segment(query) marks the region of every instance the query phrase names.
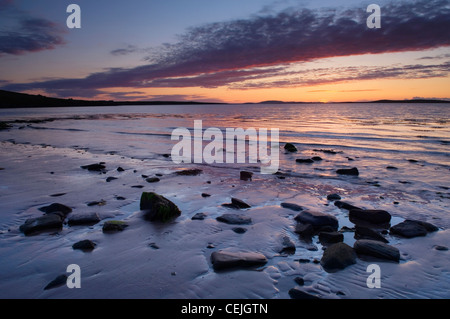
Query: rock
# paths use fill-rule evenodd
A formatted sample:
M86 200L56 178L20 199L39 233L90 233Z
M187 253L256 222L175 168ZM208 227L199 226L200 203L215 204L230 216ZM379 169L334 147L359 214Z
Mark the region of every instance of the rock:
M197 213L190 219L193 220L204 220L206 218L207 214L203 213Z
M249 181L247 180L252 180L253 173L252 172L244 171L240 171L240 180Z
M295 233L299 234L303 239L310 239L315 233L315 231L314 227L310 224L297 223L295 229Z
M351 222L365 221L374 224L387 224L389 223L391 219L391 215L386 211L382 210L370 210L356 209L352 209L349 213L349 218Z
M433 246L434 249L440 251L448 251L449 249L448 247L440 245L437 245Z
M238 234L242 234L246 232L247 230L246 228L242 227L235 227L231 229L233 230L233 231Z
M58 203L53 203L53 204L39 208L39 210L47 214L57 213L58 214L63 218L65 218L68 214L72 212L72 208L69 207L65 205Z
M335 172L338 174L343 175L358 176L359 174L358 168L354 167L350 169L339 169Z
M282 236L281 241L281 248L279 251L279 253L284 254L282 253L290 254L294 254L296 250L295 244L294 244L288 236Z
M145 218L151 221L168 222L180 216L181 212L177 206L172 202L166 198L162 196L152 192L143 192L141 196L140 203L140 209L145 211Z
M102 206L106 205L106 201L102 199L103 200L98 201L94 201L87 203L87 206Z
M26 235L31 235L43 231L60 230L63 226L63 218L59 215L55 213L51 213L40 217L27 219L24 224L22 224L18 229Z
M298 285L303 286L305 282L304 283L304 279L300 277L296 277L294 280Z
M223 214L223 215L216 218L217 221L223 222L229 224L241 225L244 224L249 224L252 222L251 218L246 216L235 214Z
M103 225L102 230L104 233L111 232L123 231L129 225L122 221L111 220L113 221L106 221Z
M338 200L334 202L334 205L340 208L345 209L351 211L349 210L353 210L362 209L360 208L355 206L348 203L344 202Z
M51 197L60 197L65 195L68 193L55 193L57 194L48 195Z
M399 168L392 166L387 166L386 169L391 170L396 170Z
M66 285L68 276L64 274L58 276L45 287L44 290L47 290L59 287L65 285Z
M353 247L355 251L359 255L363 255L396 262L399 262L400 258L400 254L398 249L385 243L376 240L360 239L355 242Z
M323 232L323 231L319 233L319 239L320 243L325 244L330 244L334 243L343 242L344 238L343 234L339 232Z
M232 252L220 250L211 254L211 260L214 270L220 270L233 268L238 267L247 267L258 266L263 265L267 263L267 258L263 254L254 252Z
M142 185L134 185L130 187L135 188L141 189L139 188L144 188L144 186Z
M151 177L149 178L148 178L145 180L149 183L155 183L160 181L161 180L157 177Z
M205 198L208 197L212 196L211 195L207 193L202 193L201 196Z
M296 163L300 163L300 164L304 163L307 164L314 163L314 160L310 159L296 159Z
M292 300L293 299L297 299L312 300L321 299L320 296L315 295L304 291L296 288L291 288L288 293Z
M122 167L118 167L117 170L118 172L122 172L125 171Z
M245 202L241 200L236 198L232 198L231 201L231 203L228 203L222 204L222 206L231 208L236 209L244 209L252 207L246 203Z
M334 216L327 214L319 212L313 211L302 211L294 218L295 220L304 224L310 224L316 229L320 228L324 226L330 226L333 230L337 230L338 228L338 220Z
M155 243L150 243L147 245L151 248L155 249L156 250L160 249L160 247Z
M370 228L358 225L356 225L354 238L357 239L367 239L379 241L381 242L388 243L389 241L379 233L376 231Z
M390 228L390 233L396 235L403 237L410 238L421 236L426 236L428 232L433 232L438 230L438 228L430 223L414 220L406 220Z
M315 156L311 158L313 161L322 161L323 159L319 156Z
M351 247L344 243L336 243L329 246L325 251L320 262L325 271L329 272L333 272L342 269L346 268L346 267L356 263L356 255L355 251Z
M126 198L122 196L115 196L115 199L118 200L126 200Z
M82 169L87 169L89 171L95 171L102 172L106 169L106 165L105 167L104 163L94 163L96 164L84 165L86 166L81 166Z
M74 244L72 247L74 250L91 251L95 248L96 244L93 241L89 240L83 240Z
M294 145L290 143L286 143L284 147L285 150L289 152L296 152L297 150L297 149Z
M303 209L304 208L299 205L293 203L289 203L285 202L286 203L280 203L281 207L295 211L302 211Z
M106 182L110 182L119 178L114 177L107 177Z
M203 171L200 169L187 169L185 170L178 171L177 170L176 175L185 176L195 176L201 174Z
M87 214L78 214L74 215L72 214L68 220L68 224L71 226L78 225L92 225L96 224L101 221L101 220L97 213L89 213Z
M338 194L331 194L327 195L327 200L331 201L340 200L341 198L342 197Z

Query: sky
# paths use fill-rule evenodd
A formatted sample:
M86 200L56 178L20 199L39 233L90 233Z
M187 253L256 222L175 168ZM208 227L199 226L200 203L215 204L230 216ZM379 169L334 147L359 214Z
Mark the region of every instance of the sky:
M55 97L97 100L152 100L242 103L272 100L318 102L369 101L378 99L450 98L450 0L414 0L408 1L386 0L343 0L131 0L127 1L85 0L0 0L0 89ZM81 28L68 28L66 21L70 14L65 11L72 2L80 7ZM381 28L368 28L366 21L371 14L366 8L373 3L380 7Z

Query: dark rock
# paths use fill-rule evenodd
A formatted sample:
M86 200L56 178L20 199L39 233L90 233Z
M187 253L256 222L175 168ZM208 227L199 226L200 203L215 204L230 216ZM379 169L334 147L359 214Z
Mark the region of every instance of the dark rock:
M90 240L83 240L74 244L72 247L74 250L91 251L95 248L96 244Z
M310 224L316 229L324 226L328 226L332 227L333 230L337 230L338 226L338 220L334 216L327 214L319 212L313 211L301 211L294 219L297 221L306 224Z
M202 193L201 196L205 198L208 197L212 196L211 195L207 193Z
M294 280L299 286L303 286L305 282L304 283L304 279L300 277L296 277Z
M304 208L299 205L292 203L288 203L284 202L286 203L281 203L281 207L295 211L302 211L303 209Z
M115 199L118 200L126 200L126 198L122 196L115 196Z
M219 270L228 269L238 267L247 267L258 266L263 265L267 263L267 258L260 253L252 252L232 252L220 250L212 253L211 256L211 261L214 269Z
M149 183L153 183L158 182L161 180L157 177L149 177L151 178L147 178L146 181Z
M95 163L97 164L93 164L82 166L80 167L83 169L87 169L89 171L94 171L103 172L105 170L106 166L102 163Z
M379 233L376 231L370 228L358 225L356 225L354 238L357 239L367 239L380 241L386 243L390 242L389 241Z
M122 167L118 167L117 170L118 172L122 172L125 171Z
M252 172L244 171L240 171L240 180L249 181L247 180L252 180L253 173Z
M318 152L322 152L328 154L333 154L333 155L338 153L342 153L343 152L333 151L335 150L319 149L315 149L312 151Z
M387 166L386 169L391 170L396 170L399 168L392 166Z
M72 208L69 207L65 205L58 203L53 203L53 204L39 208L39 210L47 214L56 213L57 213L62 216L61 217L65 218L68 214L72 212Z
M296 163L300 163L300 164L304 163L307 164L314 163L314 160L310 159L296 159Z
M233 230L233 231L238 234L242 234L246 232L247 230L246 228L242 227L235 227L231 229Z
M148 246L156 250L161 248L155 243L150 243Z
M144 178L148 178L148 175L142 174L141 173L141 177Z
M344 238L343 234L339 232L323 232L323 231L319 233L319 239L320 243L325 244L330 244L334 243L343 242Z
M296 288L291 288L288 293L291 298L291 299L295 299L312 300L321 299L320 296L315 295L304 291Z
M297 261L299 261L299 263L309 263L310 261L310 260L305 258L301 258Z
M143 192L141 196L140 203L140 209L145 211L145 218L151 221L168 222L180 216L181 212L177 206L172 202L166 198L162 196L152 192Z
M122 221L117 221L113 220L111 221L107 221L103 224L102 231L105 232L112 232L123 231L129 225Z
M398 249L385 243L374 240L362 239L355 242L353 247L355 251L358 255L363 255L396 262L399 262L400 258L400 254Z
M414 159L413 159L409 159L407 160L411 163L416 163L419 161Z
M60 230L63 226L63 220L61 216L55 213L51 213L40 217L27 219L24 224L22 224L18 229L26 235L31 235L43 231Z
M211 243L209 243L206 248L211 249L215 248L215 245Z
M285 150L289 152L296 152L297 150L297 149L294 145L290 143L286 143L284 147Z
M426 236L428 232L433 232L438 230L438 228L430 223L414 220L406 220L390 228L390 233L396 235L403 237L410 238L421 236Z
M315 156L311 158L313 161L322 161L323 159L319 156Z
M45 287L44 290L47 290L59 287L67 284L67 275L63 274L58 276Z
M106 182L110 182L119 178L114 177L107 177Z
M346 268L346 267L356 263L356 255L355 251L351 247L344 243L336 243L329 246L325 251L320 262L325 271L332 272L337 270Z
M296 250L295 244L294 244L288 236L283 236L281 239L281 248L279 252L279 253L294 254Z
M185 170L178 171L177 170L176 175L185 176L195 176L201 174L203 171L200 169L187 169Z
M433 246L434 249L440 251L448 251L449 249L448 247L440 245L437 245Z
M106 202L105 200L100 200L102 201L94 201L87 203L87 206L103 206L107 203Z
M350 169L339 169L335 172L338 174L343 175L358 176L359 174L358 168L354 167Z
M365 221L374 224L384 224L389 223L391 219L391 215L386 211L382 210L370 210L356 209L352 209L349 213L349 218L352 222Z
M77 214L73 215L73 213L68 220L68 224L71 226L76 225L92 225L96 224L101 221L101 220L97 213L90 213L88 214Z
M331 201L340 200L341 198L342 197L338 194L331 194L327 195L327 200Z
M58 193L50 195L50 197L60 197L66 195L66 193Z
M130 187L135 188L141 189L139 188L144 188L144 186L142 185L134 185Z
M228 203L222 204L222 206L231 208L236 209L244 209L252 207L246 203L245 202L241 200L236 198L232 198L231 201L231 203Z
M337 200L339 201L335 201L334 204L336 206L339 208L345 209L350 211L351 210L357 210L362 208L360 208L355 206L348 203L344 202Z
M299 234L302 238L307 239L311 238L315 234L315 230L313 226L310 224L297 223L295 229L295 233Z
M346 226L344 226L338 231L343 232L355 232L355 228L351 228Z
M207 215L204 213L197 213L190 219L193 220L203 220L205 219Z
M237 224L235 225L249 224L252 222L251 218L246 216L235 214L223 214L223 215L216 218L217 221L223 222L229 224Z

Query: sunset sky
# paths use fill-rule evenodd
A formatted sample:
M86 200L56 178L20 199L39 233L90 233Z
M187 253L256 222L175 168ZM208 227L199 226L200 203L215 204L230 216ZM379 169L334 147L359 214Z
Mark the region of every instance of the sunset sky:
M0 0L0 89L68 98L128 100L162 100L242 103L270 100L321 102L362 101L382 99L450 98L450 0L387 1L383 0L358 1L302 0L134 0L127 1L84 0ZM366 26L367 6L373 2L381 7L381 29L371 29ZM81 29L68 29L66 8L71 2L81 6Z

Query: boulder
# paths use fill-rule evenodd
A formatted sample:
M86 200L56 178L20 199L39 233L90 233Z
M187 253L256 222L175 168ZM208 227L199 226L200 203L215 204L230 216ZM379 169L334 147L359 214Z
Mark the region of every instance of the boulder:
M286 143L284 147L285 150L289 152L296 152L297 150L297 149L294 145L290 143Z
M359 172L357 168L355 167L348 169L338 169L336 172L337 174L342 175L358 176L359 174Z
M93 241L89 240L83 240L73 244L72 248L75 250L90 251L91 251L95 248L96 244Z
M55 213L59 215L64 219L68 214L72 212L72 208L69 207L65 205L58 203L53 203L53 204L39 208L39 210L47 214L50 214Z
M211 260L214 270L221 270L239 267L239 268L246 267L258 266L263 265L267 263L267 258L263 254L254 252L233 252L220 250L212 253L211 256Z
M338 220L334 216L327 214L319 212L313 211L308 211L303 211L301 212L294 218L295 220L304 224L310 224L316 229L326 226L330 226L333 230L337 230L338 228Z
M129 225L122 221L111 220L113 221L106 221L103 225L102 230L104 233L113 232L123 231Z
M237 214L224 214L216 218L217 221L224 222L224 223L237 225L250 224L252 221L250 217L245 216Z
M356 254L353 248L344 243L340 242L341 243L336 243L328 246L323 255L320 262L325 271L329 272L333 272L342 269L346 268L346 267L356 263Z
M280 204L281 206L281 207L295 211L302 211L303 209L304 208L299 205L293 203L289 203L285 202Z
M391 219L391 214L384 210L370 210L356 209L352 209L349 213L349 217L350 221L354 222L355 221L365 221L374 224L387 224L389 223Z
M71 226L78 225L92 225L96 224L101 221L100 216L96 213L90 213L86 214L81 214L71 215L68 220L68 224Z
M26 235L30 235L34 234L38 232L45 231L60 230L63 226L63 219L60 215L55 213L50 213L52 214L47 214L40 217L27 219L24 224L22 224L18 229Z
M421 236L426 236L428 232L433 232L438 230L438 228L430 223L414 220L406 220L390 228L390 233L396 235L403 237L410 238Z
M380 241L386 243L390 242L383 236L378 232L370 228L358 225L356 225L354 238L357 239L368 239Z
M143 192L141 196L140 203L140 210L145 211L145 218L151 221L168 222L180 216L181 212L177 206L172 202L163 196L157 194L152 192Z
M358 255L363 255L396 262L399 262L400 258L400 253L398 249L385 243L376 240L360 239L355 242L353 247L355 251Z
M315 233L314 227L310 224L297 223L295 229L295 233L299 234L302 238L307 239L311 238Z
M338 232L323 232L323 231L319 233L319 239L320 243L325 244L330 244L334 243L343 242L344 240L344 236L342 233Z

